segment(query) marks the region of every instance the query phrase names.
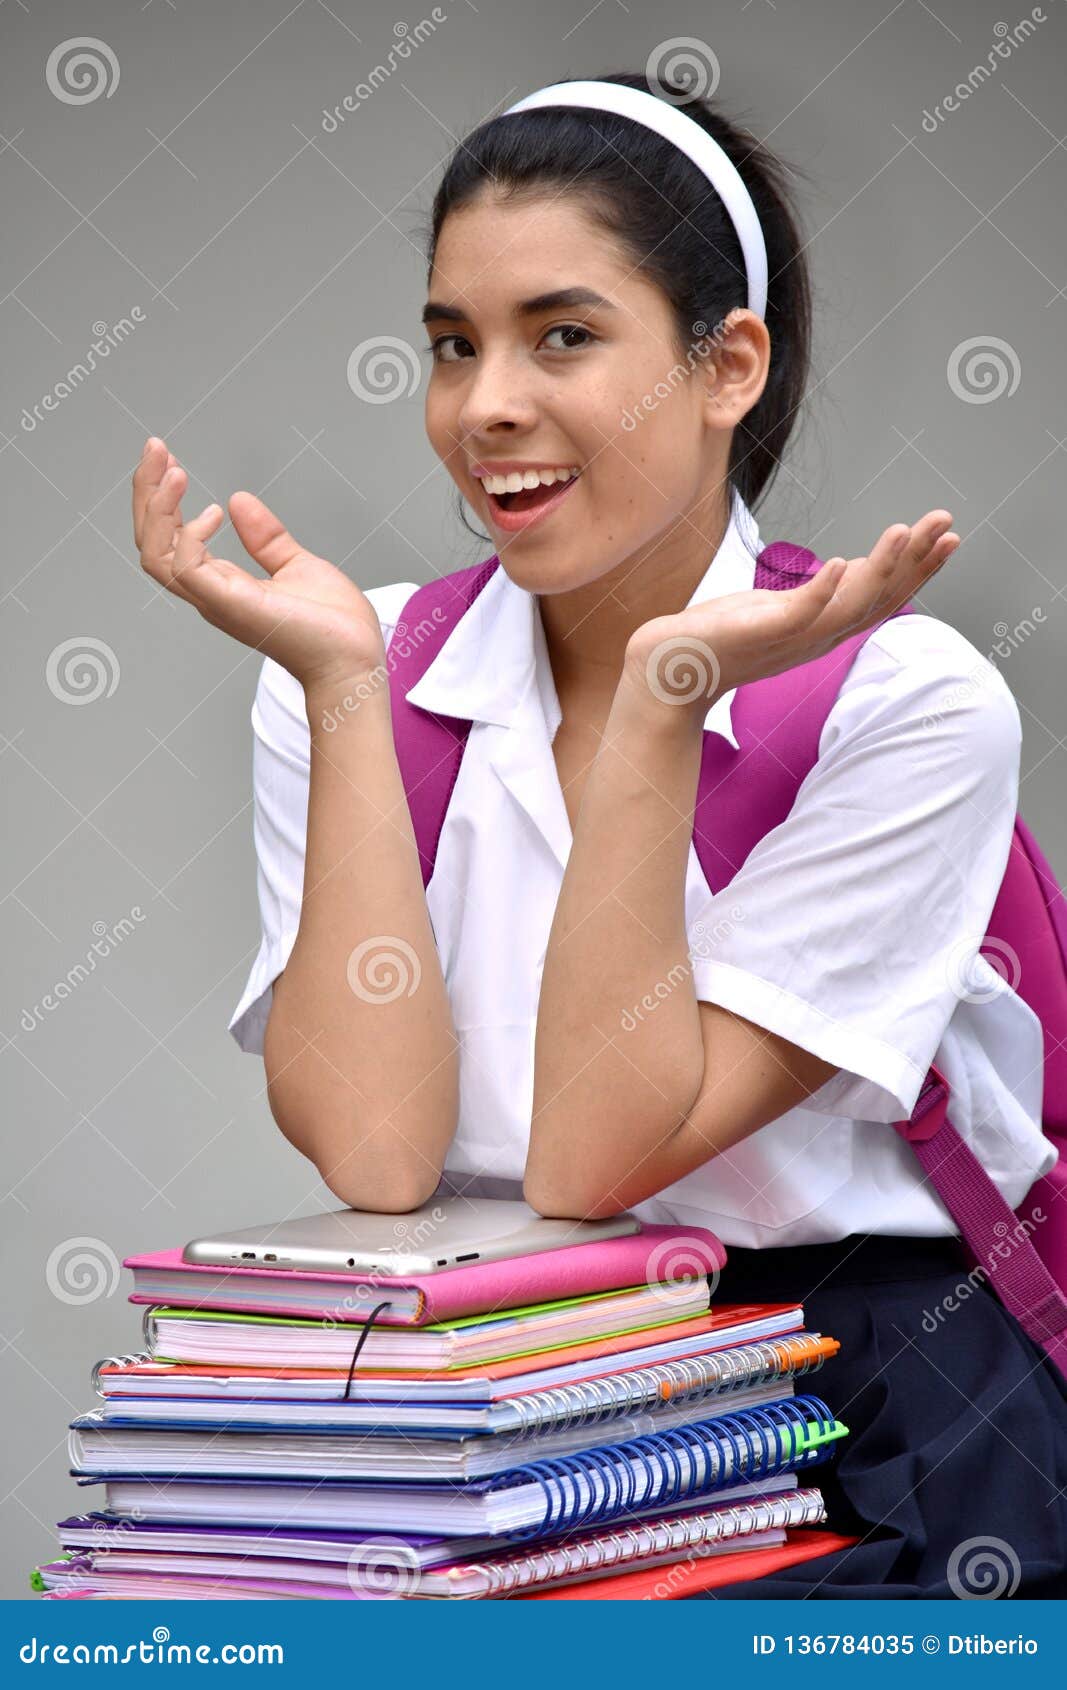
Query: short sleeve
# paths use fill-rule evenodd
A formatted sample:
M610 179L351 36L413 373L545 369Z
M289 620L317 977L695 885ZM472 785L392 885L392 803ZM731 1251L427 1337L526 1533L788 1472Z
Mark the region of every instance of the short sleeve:
M260 927L259 948L228 1029L243 1051L262 1055L264 1034L271 1006L273 982L286 966L298 931L302 902L310 769L310 735L303 688L292 674L268 657L261 667L251 714L253 737L253 828ZM417 583L399 583L364 591L380 620L386 646Z
M978 956L1008 859L1018 799L1021 723L1016 701L1000 674L959 632L936 619L912 613L886 621L864 641L823 727L818 756L785 820L758 843L731 882L710 900L689 932L697 999L718 1003L803 1047L840 1068L803 1106L818 1113L881 1122L907 1118L957 1004L966 993L990 991L991 965Z

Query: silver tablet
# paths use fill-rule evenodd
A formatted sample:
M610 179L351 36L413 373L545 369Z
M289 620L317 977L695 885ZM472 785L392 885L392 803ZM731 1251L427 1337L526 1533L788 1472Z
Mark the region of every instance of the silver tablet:
M641 1228L638 1219L627 1213L599 1220L544 1218L522 1201L484 1198L443 1197L407 1213L364 1212L347 1208L299 1217L193 1240L184 1247L183 1260L194 1265L239 1266L392 1276L423 1275L462 1266L632 1234Z

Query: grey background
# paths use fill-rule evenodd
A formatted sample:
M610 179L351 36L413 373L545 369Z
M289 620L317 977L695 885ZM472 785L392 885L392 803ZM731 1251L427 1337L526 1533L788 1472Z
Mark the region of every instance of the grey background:
M248 713L259 662L141 575L130 534L130 473L149 432L164 434L191 476L187 514L244 486L262 494L298 536L369 586L449 570L490 554L458 525L452 485L423 437L422 387L386 405L360 402L346 379L352 349L380 335L421 346L422 232L442 162L464 131L527 91L561 77L641 68L662 40L694 36L718 56L723 105L812 175L800 196L817 288L815 371L801 436L760 519L763 533L854 556L888 524L947 505L965 544L921 601L998 662L1020 704L1025 729L1021 806L1062 877L1067 871L1063 797L1064 471L1064 5L1044 0L1045 22L930 134L922 121L1026 11L983 0L837 0L658 7L447 0L445 21L331 134L321 120L429 13L338 0L65 4L12 0L0 12L3 398L0 477L5 512L3 789L8 808L0 911L3 1138L0 1381L4 1414L0 1594L26 1596L28 1569L53 1553L52 1522L100 1499L67 1477L65 1422L92 1403L87 1370L99 1355L139 1347L139 1322L109 1264L121 1255L332 1201L271 1123L259 1060L243 1056L224 1031L257 946ZM121 72L111 95L71 104L51 91L45 69L53 47L85 33L107 42ZM31 430L24 418L88 351L96 325L132 317L144 320ZM960 392L948 365L973 338L1019 383ZM79 682L53 653L87 639L105 643L102 696L69 703ZM41 1002L122 921L121 942L52 1010ZM214 549L245 560L228 523Z

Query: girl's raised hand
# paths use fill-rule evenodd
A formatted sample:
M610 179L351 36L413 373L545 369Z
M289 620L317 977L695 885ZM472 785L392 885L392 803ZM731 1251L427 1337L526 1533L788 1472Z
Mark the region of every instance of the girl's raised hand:
M714 698L742 684L782 672L824 655L846 638L889 617L938 571L960 544L959 535L949 532L951 514L935 509L910 528L895 524L884 532L868 556L848 560L833 557L803 585L794 589L745 591L702 601L675 615L658 617L641 626L628 642L624 667L624 683L646 702L693 707L702 720Z
M189 602L207 622L278 661L308 689L360 678L385 662L384 642L376 612L357 586L334 565L302 548L266 504L247 490L230 495L229 514L243 546L269 577L265 580L211 553L206 543L225 519L221 507L212 504L185 523L179 506L189 478L160 438L151 437L133 477L133 519L142 568L169 591Z

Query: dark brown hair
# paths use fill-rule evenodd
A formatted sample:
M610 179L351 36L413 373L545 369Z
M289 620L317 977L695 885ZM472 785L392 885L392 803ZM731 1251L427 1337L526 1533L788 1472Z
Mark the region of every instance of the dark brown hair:
M747 281L741 246L724 204L701 170L659 133L614 113L567 107L547 107L486 120L452 154L434 199L428 243L428 278L445 218L487 188L508 197L544 190L580 192L593 216L640 271L660 287L671 305L680 357L691 353L700 327L709 335L734 308L747 305ZM727 479L752 510L770 488L789 439L808 383L812 310L811 285L798 220L790 200L789 176L805 174L777 157L711 103L663 80L651 88L645 76L617 73L594 79L676 96L682 110L715 138L739 171L759 216L768 256L768 298L765 316L772 347L767 383L758 402L734 429Z

